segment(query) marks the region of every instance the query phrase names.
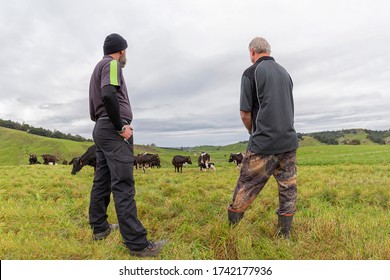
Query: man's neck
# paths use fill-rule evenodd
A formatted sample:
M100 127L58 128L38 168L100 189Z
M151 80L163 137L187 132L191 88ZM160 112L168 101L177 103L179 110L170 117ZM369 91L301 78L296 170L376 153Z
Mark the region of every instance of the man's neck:
M119 51L118 53L110 54L108 55L110 56L114 59L118 61L119 61L120 55Z
M253 57L252 64L253 62L253 64L257 62L261 57L270 56L270 54L268 53L256 53Z

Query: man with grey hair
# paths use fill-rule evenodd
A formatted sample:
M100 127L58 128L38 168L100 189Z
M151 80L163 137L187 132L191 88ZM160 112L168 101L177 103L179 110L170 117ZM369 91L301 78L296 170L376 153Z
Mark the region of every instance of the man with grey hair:
M299 146L294 124L293 82L288 72L271 57L271 48L268 42L263 38L257 37L252 40L249 45L250 60L254 64L243 72L241 83L240 106L240 115L244 125L250 134L246 155L243 160L239 178L233 196L233 200L228 209L228 217L230 224L235 225L243 218L244 213L263 188L270 177L274 176L278 184L279 192L279 207L276 213L278 217L278 234L289 240L293 217L296 211L296 150Z
M265 39L260 37L256 37L250 42L249 46L249 50L253 49L255 52L256 53L260 54L262 53L270 55L271 53L271 48L269 44ZM252 62L254 63L253 60Z

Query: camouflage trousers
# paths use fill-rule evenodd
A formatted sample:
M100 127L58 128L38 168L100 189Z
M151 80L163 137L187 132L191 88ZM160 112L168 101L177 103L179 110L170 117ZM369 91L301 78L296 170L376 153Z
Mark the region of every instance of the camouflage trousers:
M275 212L279 215L292 216L296 211L296 200L297 194L296 177L297 173L296 166L296 150L284 153L272 155L262 155L253 153L248 151L243 160L239 178L234 192L233 199L230 209L235 212L244 213L263 188L271 176L273 175L278 183L279 197L279 209Z

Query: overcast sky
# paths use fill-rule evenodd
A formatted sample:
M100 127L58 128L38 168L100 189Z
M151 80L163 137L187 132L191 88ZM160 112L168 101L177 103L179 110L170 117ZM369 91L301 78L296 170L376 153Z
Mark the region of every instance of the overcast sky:
M298 132L310 132L348 128L364 128L382 130L390 128L390 1L331 0L323 1L199 0L195 1L163 0L115 1L13 0L0 2L0 118L27 123L31 125L92 138L93 122L89 119L88 96L89 80L94 67L101 58L104 39L110 33L119 33L128 41L127 62L124 72L134 116L133 124L136 143L163 146L225 145L249 139L239 116L239 99L241 75L250 65L248 43L256 36L265 37L271 44L272 56L288 70L294 82L295 127Z

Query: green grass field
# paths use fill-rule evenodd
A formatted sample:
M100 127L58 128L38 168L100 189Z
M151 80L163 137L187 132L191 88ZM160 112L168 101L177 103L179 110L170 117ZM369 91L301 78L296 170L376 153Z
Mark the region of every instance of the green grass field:
M315 260L337 259L390 260L390 248L390 146L374 145L346 146L313 146L301 147L298 151L298 211L294 219L292 238L290 242L275 237L277 218L275 211L278 206L277 186L275 180L271 179L246 213L238 227L230 228L227 221L227 211L239 172L233 164L226 162L230 153L242 151L246 146L241 144L230 147L200 147L188 152L156 148L162 160L162 168L147 170L145 174L140 170L134 170L137 193L136 198L139 217L148 230L150 239L169 239L168 243L159 258L166 260L276 259ZM119 232L114 232L105 240L94 242L88 223L89 195L93 177L93 169L85 166L75 177L70 174L71 166L28 165L24 160L22 164L9 162L0 166L0 259L7 259L55 259L75 260L82 259L133 259L123 245ZM170 161L174 154L191 155L194 163L199 153L207 148L217 168L217 172L200 172L195 164L185 167L182 174L175 173ZM69 155L73 152L71 145L77 146L77 153L83 152L85 143L69 143L63 140L54 140L64 142ZM108 210L109 222L116 223L115 209L112 201ZM10 141L8 150L2 145L1 150L7 156L21 148L15 148ZM49 141L47 148L58 145ZM145 147L138 146L136 151L141 152Z

